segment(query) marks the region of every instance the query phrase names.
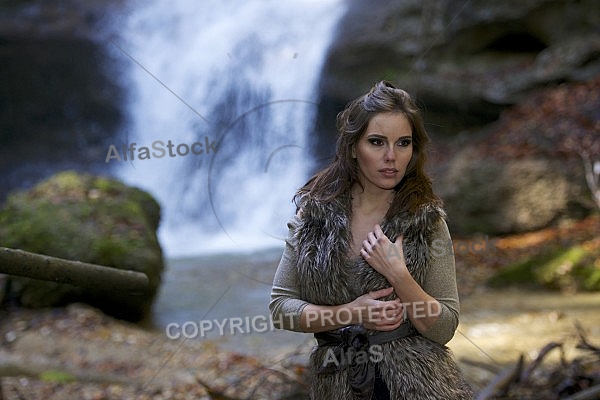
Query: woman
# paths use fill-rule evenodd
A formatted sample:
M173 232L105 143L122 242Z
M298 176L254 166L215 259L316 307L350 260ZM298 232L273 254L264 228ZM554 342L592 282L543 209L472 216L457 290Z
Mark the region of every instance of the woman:
M329 166L311 178L296 194L297 215L288 223L289 234L284 253L274 278L270 307L273 320L279 328L314 333L318 344L310 358L312 374L311 398L316 400L347 399L470 399L472 395L445 344L451 339L458 324L459 305L451 244L443 209L424 170L428 138L420 113L407 93L386 82L379 82L366 94L353 101L337 117L338 139L335 159ZM442 251L430 251L433 242L448 244Z

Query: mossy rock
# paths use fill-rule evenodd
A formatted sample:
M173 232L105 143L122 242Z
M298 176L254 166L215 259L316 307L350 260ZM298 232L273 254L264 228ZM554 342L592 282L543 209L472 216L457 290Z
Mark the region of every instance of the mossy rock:
M11 277L7 296L21 305L31 307L40 307L61 305L74 301L84 301L101 308L111 314L123 318L134 320L142 318L148 312L160 283L164 266L162 252L156 234L160 218L160 206L148 193L128 186L113 179L68 171L57 174L29 190L10 194L0 214L0 246L20 249L45 255L146 273L150 283L150 291L144 296L137 295L96 293L69 285L17 277Z
M553 249L543 254L534 256L524 261L506 267L488 280L488 284L493 287L503 287L516 284L550 289L600 291L600 249L594 249L580 245L570 247Z

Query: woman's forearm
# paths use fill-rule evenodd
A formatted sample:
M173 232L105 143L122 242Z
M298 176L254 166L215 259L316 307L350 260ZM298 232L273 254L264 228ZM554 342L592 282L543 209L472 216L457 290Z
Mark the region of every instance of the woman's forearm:
M300 319L300 327L303 332L313 333L337 329L340 328L357 323L358 318L355 311L350 308L347 304L335 306L324 306L309 304L303 310Z
M404 273L400 272L390 280L396 294L400 299L407 316L413 325L419 332L423 333L436 323L441 312L441 303L422 289L422 288L414 279L406 269Z

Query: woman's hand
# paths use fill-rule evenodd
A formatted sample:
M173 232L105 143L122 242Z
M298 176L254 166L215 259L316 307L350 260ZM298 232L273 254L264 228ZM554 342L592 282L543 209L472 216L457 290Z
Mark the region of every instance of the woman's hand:
M355 322L361 324L367 329L383 331L389 331L395 329L401 325L404 320L404 310L400 300L383 301L377 299L390 295L395 290L392 287L367 293L357 298L348 305L355 316Z
M391 295L395 290L391 287L367 293L346 304L332 306L309 304L305 306L301 314L300 323L301 330L305 332L319 332L341 328L350 325L362 324L365 328L374 330L387 331L395 329L405 320L403 306L399 299L387 301L379 300L380 298Z
M361 250L361 255L370 266L384 276L392 286L397 296L402 302L402 306L405 306L406 314L415 328L421 333L425 332L434 325L442 311L440 302L426 292L413 278L407 268L403 251L402 236L398 237L395 242L391 242L385 235L379 225L375 225L374 231L368 234ZM426 303L427 313L422 308ZM420 306L421 312L416 308Z
M375 225L374 230L368 233L367 238L363 243L363 247L360 252L361 255L369 265L384 276L391 282L398 279L398 277L408 272L406 266L402 243L402 236L398 237L395 242L391 242L383 232L380 225Z

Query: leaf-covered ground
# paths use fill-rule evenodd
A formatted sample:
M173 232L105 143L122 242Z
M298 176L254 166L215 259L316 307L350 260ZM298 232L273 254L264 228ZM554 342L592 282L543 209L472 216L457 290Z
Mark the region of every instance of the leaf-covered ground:
M161 400L174 399L293 399L303 387L305 368L294 363L292 356L286 355L280 359L268 360L221 350L210 341L186 340L171 340L163 333L145 331L134 325L113 319L88 306L76 304L60 309L3 311L0 326L0 365L1 399L88 400L119 399Z

